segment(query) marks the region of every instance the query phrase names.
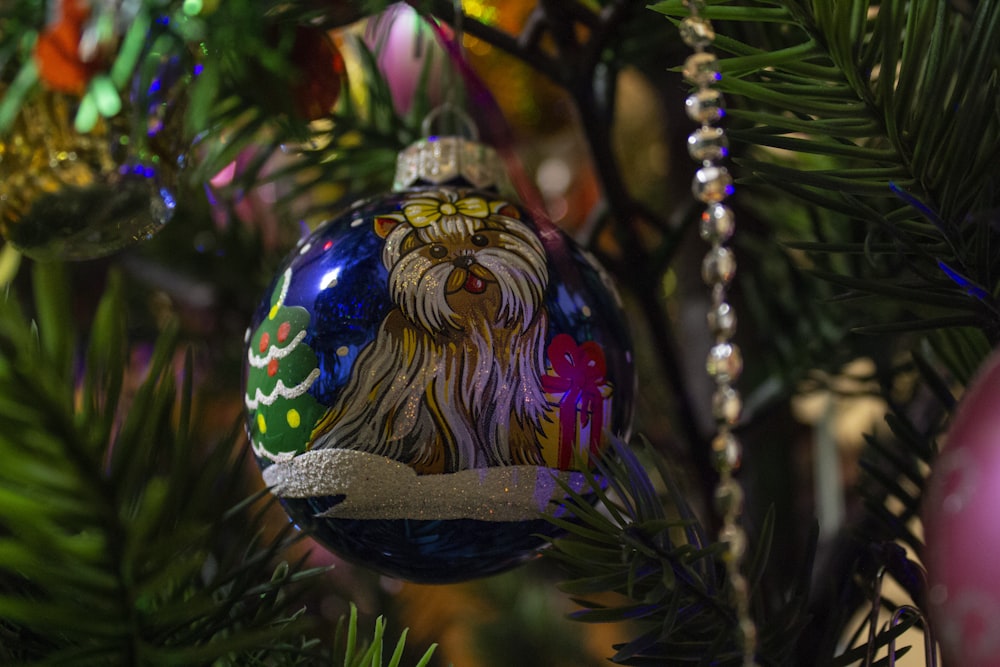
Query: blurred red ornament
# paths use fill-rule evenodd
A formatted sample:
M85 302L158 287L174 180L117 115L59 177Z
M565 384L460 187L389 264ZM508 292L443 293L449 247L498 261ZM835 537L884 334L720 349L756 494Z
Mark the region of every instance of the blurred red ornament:
M296 111L302 118L311 121L327 116L337 102L346 74L344 58L325 30L309 26L298 26L296 30L294 42L291 53L291 60L298 70L300 78L293 86L293 95Z
M48 24L38 37L35 44L34 55L41 81L51 90L78 95L83 93L92 76L102 67L100 62L82 60L80 53L80 44L84 26L90 15L90 10L85 0L59 0L57 3L56 20Z
M931 619L948 663L968 667L991 667L997 665L1000 654L1000 579L997 568L997 555L1000 551L1000 524L996 521L1000 507L1000 353L994 353L962 398L943 446L929 479L922 510L926 543L924 558L928 571Z

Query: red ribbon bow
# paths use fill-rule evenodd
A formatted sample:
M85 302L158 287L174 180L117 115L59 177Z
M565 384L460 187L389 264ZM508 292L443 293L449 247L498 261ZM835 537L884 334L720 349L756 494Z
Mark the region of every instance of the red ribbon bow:
M547 354L555 375L542 376L542 387L547 393L563 393L559 406L559 424L560 430L558 467L563 470L569 467L575 439L577 414L579 407L581 428L591 424L589 448L592 453L597 453L603 428L604 411L603 406L604 397L601 390L606 384L606 363L603 350L598 343L589 340L579 346L569 334L557 334L550 343Z

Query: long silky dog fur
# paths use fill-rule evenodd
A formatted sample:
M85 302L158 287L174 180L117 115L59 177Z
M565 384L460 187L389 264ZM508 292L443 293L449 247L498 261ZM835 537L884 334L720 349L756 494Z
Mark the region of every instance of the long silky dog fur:
M487 218L447 215L421 227L402 221L376 220L378 231L386 236L381 260L389 272L388 285L395 306L381 322L376 338L359 353L350 377L334 404L314 431L313 450L332 447L370 452L409 464L420 473L438 473L490 466L521 464L543 465L538 440L547 404L541 385L547 317L542 301L548 280L544 250L535 234L520 220L502 213L498 204Z

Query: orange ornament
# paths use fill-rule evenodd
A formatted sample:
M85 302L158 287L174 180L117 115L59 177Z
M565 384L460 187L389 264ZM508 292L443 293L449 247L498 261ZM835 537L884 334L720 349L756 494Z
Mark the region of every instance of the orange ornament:
M57 19L48 25L38 38L35 45L34 55L41 81L51 90L79 95L84 92L90 79L99 68L99 63L83 61L79 53L79 46L83 31L83 27L90 14L90 10L86 0L61 0L58 4Z

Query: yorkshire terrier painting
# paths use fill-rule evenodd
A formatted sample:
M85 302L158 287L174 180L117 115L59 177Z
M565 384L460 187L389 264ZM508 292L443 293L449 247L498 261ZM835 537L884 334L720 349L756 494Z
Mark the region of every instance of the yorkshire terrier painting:
M479 194L449 189L415 193L403 202L402 213L374 218L374 232L386 240L381 254L394 307L381 322L375 339L362 349L336 401L315 428L311 449L335 448L361 450L410 464L419 474L444 473L489 466L544 465L538 438L547 404L541 378L545 368L544 347L548 323L542 299L549 279L544 251L539 239L506 202L492 201Z

